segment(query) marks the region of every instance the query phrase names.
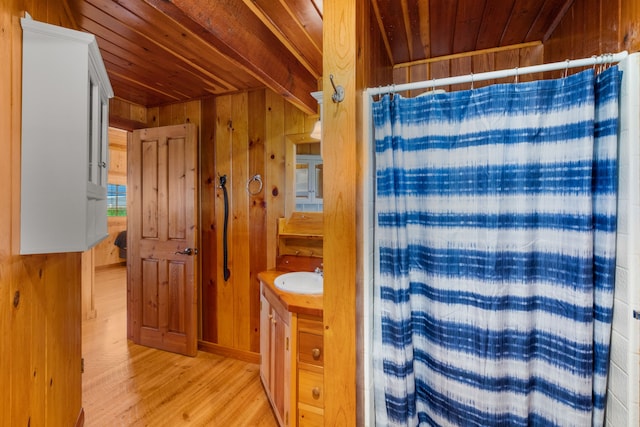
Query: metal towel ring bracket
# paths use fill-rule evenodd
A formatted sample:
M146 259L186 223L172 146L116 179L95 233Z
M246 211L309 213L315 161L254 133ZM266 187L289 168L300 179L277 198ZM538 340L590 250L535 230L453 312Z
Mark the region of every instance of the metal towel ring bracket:
M260 174L256 174L247 181L247 184L246 189L248 193L248 194L253 196L259 194L262 190L263 186L263 182ZM255 181L259 183L259 188L255 191L251 191L250 184Z

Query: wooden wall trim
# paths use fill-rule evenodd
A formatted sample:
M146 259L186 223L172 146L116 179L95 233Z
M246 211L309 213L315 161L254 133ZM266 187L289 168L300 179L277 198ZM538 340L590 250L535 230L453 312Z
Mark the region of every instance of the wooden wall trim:
M535 41L533 42L523 43L512 45L485 49L448 55L446 55L408 62L396 64L393 67L394 69L411 67L416 65L420 65L443 61L470 57L512 50L524 49L542 45L542 41Z
M229 347L205 341L198 341L198 349L206 352L236 359L251 363L258 364L260 363L260 353L253 352Z
M357 127L360 121L357 116L358 102L356 83L356 70L358 61L357 14L368 6L364 0L349 2L341 0L324 0L323 61L323 85L324 91L322 140L325 172L324 191L324 317L325 374L324 378L325 394L324 424L334 426L356 426L356 244ZM331 101L332 87L329 77L332 73L335 83L344 87L346 96L343 102L336 104Z

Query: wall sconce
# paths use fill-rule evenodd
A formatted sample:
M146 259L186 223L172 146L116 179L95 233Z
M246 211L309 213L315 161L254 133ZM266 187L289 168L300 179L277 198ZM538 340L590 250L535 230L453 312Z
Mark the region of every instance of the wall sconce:
M318 139L320 140L322 135L322 126L321 121L319 118L315 123L310 135L311 138Z
M312 92L311 94L317 101L319 105L319 118L314 125L314 126L310 135L311 138L317 139L321 140L322 132L322 115L323 93L321 90L316 92Z

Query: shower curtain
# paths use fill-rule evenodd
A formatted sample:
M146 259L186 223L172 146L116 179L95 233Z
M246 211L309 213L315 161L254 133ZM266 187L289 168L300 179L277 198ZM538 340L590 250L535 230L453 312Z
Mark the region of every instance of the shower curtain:
M592 69L562 79L498 85L451 93L435 93L410 99L397 95L385 95L373 105L376 175L376 249L374 361L376 424L382 426L599 426L603 425L614 287L617 167L618 96L621 72L614 66L596 76Z

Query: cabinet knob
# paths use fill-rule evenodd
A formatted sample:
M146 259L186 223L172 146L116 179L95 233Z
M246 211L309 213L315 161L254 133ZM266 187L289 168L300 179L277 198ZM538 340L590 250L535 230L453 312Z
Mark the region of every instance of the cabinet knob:
M274 325L277 323L276 319L274 318L271 319L271 320Z
M319 399L320 395L320 388L318 387L314 387L312 390L312 395L314 399Z
M313 348L311 352L312 356L314 360L318 360L320 358L321 352L320 348Z

